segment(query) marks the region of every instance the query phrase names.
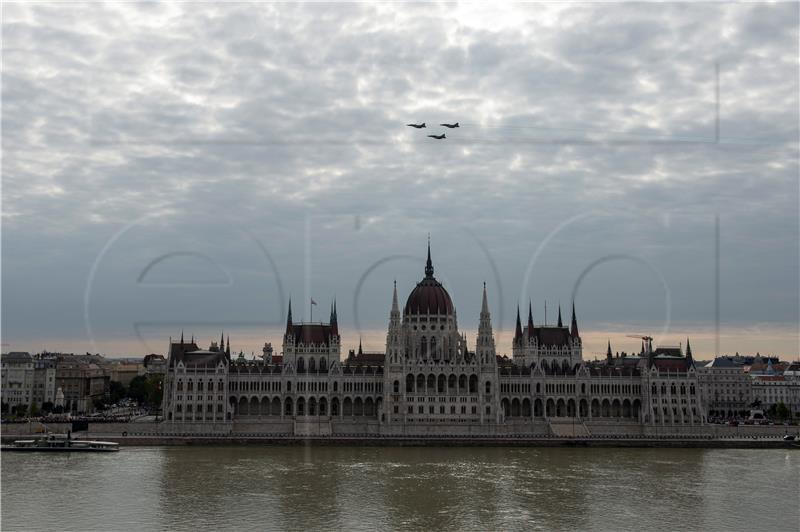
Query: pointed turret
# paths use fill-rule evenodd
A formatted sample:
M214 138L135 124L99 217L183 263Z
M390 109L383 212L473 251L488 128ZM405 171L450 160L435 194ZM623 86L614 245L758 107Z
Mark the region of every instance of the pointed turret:
M610 339L609 338L608 343L606 357L608 362L611 363L612 361L613 356L611 347L610 343Z
M571 327L570 332L572 337L579 337L578 327L577 323L574 300L573 302L572 307L572 312Z
M516 326L514 340L514 341L518 341L522 336L522 328L521 324L519 307L519 305L517 309Z
M330 322L331 326L332 334L335 335L339 335L338 326L337 308L335 299L334 299L331 318Z
M180 343L182 347L184 343L184 333L182 329Z
M230 338L228 334L227 341L227 342L225 350L226 357L229 361L230 359Z
M691 349L689 341L689 339L687 336L686 354L686 358L688 362L692 365L694 365L694 363Z
M428 241L427 260L425 270L425 274L426 278L433 278L434 273L434 269L432 264L430 248L430 236L428 236Z
M561 312L560 303L558 306L558 318L557 325L559 328L563 327L562 317Z
M395 314L399 315L399 308L398 301L396 284L396 280L394 281L393 294L391 313L390 316L394 316Z
M289 301L287 317L286 330L286 334L289 335L292 331L292 313L291 298Z
M481 364L491 364L496 363L494 341L489 308L485 281L484 283L482 297L482 302L476 346L476 354ZM466 350L466 336L464 336L465 352Z
M224 331L221 331L221 334L219 346L219 350L220 352L224 352L225 347L224 336Z
M532 301L529 300L529 306L528 325L527 323L528 331L528 335L529 337L533 336L534 332L534 326L532 314Z
M358 355L363 355L362 343L361 338L359 340Z

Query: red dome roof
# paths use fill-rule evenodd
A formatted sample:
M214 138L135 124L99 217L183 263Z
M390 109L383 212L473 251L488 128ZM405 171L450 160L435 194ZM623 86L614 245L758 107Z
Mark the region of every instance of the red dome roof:
M425 271L425 276L423 280L419 282L409 296L405 306L404 314L425 314L452 315L454 311L453 303L448 293L441 284L433 277L434 271L430 251L430 240L428 243L428 253Z
M428 314L449 315L453 314L453 303L446 289L434 277L425 277L414 289L410 294L406 302L404 314Z

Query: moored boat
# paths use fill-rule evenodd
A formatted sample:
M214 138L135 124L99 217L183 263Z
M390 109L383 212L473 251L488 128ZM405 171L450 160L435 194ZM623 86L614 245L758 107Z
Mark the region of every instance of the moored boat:
M115 452L119 450L119 445L113 442L73 439L70 434L48 434L42 437L29 439L16 440L12 444L3 446L1 451L56 452Z

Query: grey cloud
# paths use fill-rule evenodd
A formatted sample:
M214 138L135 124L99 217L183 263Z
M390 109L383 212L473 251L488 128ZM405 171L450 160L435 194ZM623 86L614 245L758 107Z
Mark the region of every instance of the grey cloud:
M305 230L311 225L311 291L320 298L351 296L358 278L374 261L395 254L422 254L426 233L432 232L437 272L446 278L467 327L476 323L480 282L492 276L491 267L467 229L484 242L501 273L506 321L519 297L566 301L580 269L607 253L629 253L657 263L671 284L675 319L710 323L713 217L719 212L723 223L723 316L740 321L797 322L798 158L798 15L795 6L779 4L636 5L518 6L511 21L465 15L437 5L242 5L94 4L81 6L11 5L5 10L3 60L3 327L11 337L36 337L41 327L81 335L81 291L96 256L116 230L148 213L163 212L179 221L180 238L156 231L114 250L115 261L105 263L96 305L106 313L98 333L131 334L124 325L160 301L128 282L144 258L178 247L209 253L242 274L235 289L220 294L210 318L265 316L263 291L272 309L275 291L249 247L230 235L234 222L259 234L276 260L286 292L305 298ZM587 278L578 298L585 324L660 319L663 312L655 279L633 265L613 263ZM392 278L408 289L419 275L418 265L397 260L378 269L360 298L362 326L383 328ZM552 241L536 270L531 295L519 295L525 268L538 245L560 223L591 210L602 214L573 225ZM165 301L158 319L176 321L182 305L192 307L192 319L203 321L203 297L178 291ZM715 145L715 63L720 63L721 143ZM440 144L424 137L446 119L463 123ZM53 307L38 322L35 301L51 299ZM411 120L429 122L425 133L403 126ZM634 278L647 297L641 298L625 282ZM343 304L342 321L352 320L352 309Z

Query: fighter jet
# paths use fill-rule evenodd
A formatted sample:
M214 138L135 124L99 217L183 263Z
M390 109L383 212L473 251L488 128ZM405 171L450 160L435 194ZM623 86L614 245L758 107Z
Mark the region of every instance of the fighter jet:
M452 124L443 123L439 125L442 126L449 128L458 128L460 127L458 122Z
M440 134L442 135L427 135L428 137L433 138L439 140L444 139L446 138L445 133Z
M426 128L426 124L424 122L420 124L406 124L407 126L419 129L422 128Z

